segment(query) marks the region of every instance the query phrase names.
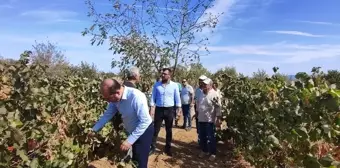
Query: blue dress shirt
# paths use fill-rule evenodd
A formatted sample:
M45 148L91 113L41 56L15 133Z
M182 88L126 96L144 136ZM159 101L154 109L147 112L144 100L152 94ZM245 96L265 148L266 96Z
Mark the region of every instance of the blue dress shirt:
M181 107L181 101L178 84L174 82L170 81L169 83L163 86L162 82L158 82L154 85L151 97L150 104L151 106L164 107L174 107L176 104L176 107Z
M94 131L99 131L106 123L110 121L117 112L118 110L122 114L122 118L124 125L126 129L130 135L128 136L127 141L132 144L142 135L152 122L152 119L149 113L149 109L147 99L144 93L143 93L137 89L132 88L128 87L125 87L123 92L121 101L117 102L111 102L108 106L102 117L97 121L93 128Z

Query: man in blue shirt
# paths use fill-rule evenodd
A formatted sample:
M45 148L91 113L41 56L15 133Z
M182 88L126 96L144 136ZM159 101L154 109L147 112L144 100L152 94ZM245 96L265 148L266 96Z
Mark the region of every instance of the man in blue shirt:
M152 123L152 119L150 115L147 100L145 94L138 90L130 87L126 87L120 84L117 80L113 79L105 79L101 84L101 88L100 90L104 100L109 102L107 109L99 120L92 129L93 131L98 132L107 122L111 120L114 115L119 111L122 115L123 122L126 129L130 135L128 137L120 146L121 150L126 151L132 147L133 158L131 159L138 163L138 168L147 168L148 160L148 155L150 150L150 146L152 142L152 136L154 132L154 128Z
M193 108L194 102L194 91L192 87L188 84L186 79L183 79L182 82L183 85L182 90L180 94L181 94L182 109L184 120L183 126L182 128L187 130L188 132L191 128L191 115L190 110L192 106Z
M163 120L165 121L166 135L166 139L165 152L168 156L172 156L171 150L172 132L172 128L174 115L175 105L178 112L175 114L179 115L179 111L181 107L181 102L178 84L172 81L171 80L171 69L165 67L162 71L162 81L155 83L152 93L150 103L151 107L150 114L154 116L154 132L153 141L151 146L151 150L150 154L152 154L155 150L157 137L161 127Z

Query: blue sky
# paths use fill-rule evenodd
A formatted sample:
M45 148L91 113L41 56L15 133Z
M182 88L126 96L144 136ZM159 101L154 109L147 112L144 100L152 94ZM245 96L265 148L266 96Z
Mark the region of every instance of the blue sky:
M340 69L340 17L339 13L340 1L336 0L321 1L317 0L215 0L215 6L208 11L219 13L224 11L224 15L220 19L220 23L213 34L204 33L210 37L209 49L211 54L201 58L202 63L211 71L227 66L234 66L238 71L248 75L259 69L263 69L270 73L273 66L280 66L280 72L291 74L302 71L310 71L313 66L321 66L323 70L332 69ZM48 1L38 0L0 0L0 51L0 55L7 58L17 58L26 49L31 49L36 40L40 42L47 41L55 42L64 51L67 58L72 64L77 64L81 61L93 62L99 70L111 71L110 62L114 56L108 49L108 45L98 46L90 46L90 37L83 37L80 32L91 25L91 20L86 16L87 10L83 0L75 0L71 1L61 0ZM109 0L102 0L103 8L107 8L106 4Z

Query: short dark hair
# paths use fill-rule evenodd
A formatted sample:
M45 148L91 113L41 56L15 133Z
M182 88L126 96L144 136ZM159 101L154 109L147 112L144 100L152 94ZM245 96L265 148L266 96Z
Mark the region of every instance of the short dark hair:
M172 73L172 69L170 68L163 68L162 71L164 72L165 71L169 71L170 75Z

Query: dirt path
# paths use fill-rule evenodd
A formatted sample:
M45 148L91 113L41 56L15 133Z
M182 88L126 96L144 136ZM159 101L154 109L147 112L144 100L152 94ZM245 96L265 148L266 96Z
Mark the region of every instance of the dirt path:
M207 159L202 159L198 157L200 151L198 147L197 139L197 135L195 126L195 122L193 122L194 127L191 131L186 131L183 129L177 128L173 128L172 152L174 156L170 157L162 153L165 145L165 128L161 128L158 139L157 144L157 152L149 157L149 168L209 168L242 167L250 167L243 161L239 161L232 156L231 148L223 144L218 144L217 148L218 150L217 156L216 160L212 162ZM182 122L180 120L179 124L180 126Z

